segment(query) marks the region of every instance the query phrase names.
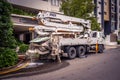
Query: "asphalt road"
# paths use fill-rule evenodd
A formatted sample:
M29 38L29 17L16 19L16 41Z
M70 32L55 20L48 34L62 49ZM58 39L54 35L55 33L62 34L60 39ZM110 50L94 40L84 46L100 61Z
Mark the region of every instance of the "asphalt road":
M78 58L71 60L65 60L70 63L70 65L64 68L54 71L42 74L32 75L33 76L17 77L6 79L2 79L5 80L120 80L120 46L119 48L109 49L109 48L105 50L103 54L94 54L94 55L92 54L87 57L88 58L84 58L80 59Z

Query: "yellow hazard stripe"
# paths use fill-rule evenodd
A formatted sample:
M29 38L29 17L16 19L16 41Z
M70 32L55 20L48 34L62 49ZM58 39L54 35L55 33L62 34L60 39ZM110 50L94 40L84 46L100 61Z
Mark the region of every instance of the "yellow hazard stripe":
M13 69L12 69L5 71L0 72L0 75L6 74L12 72L19 70L26 67L29 63L28 61L27 63L26 63L23 65L17 68Z

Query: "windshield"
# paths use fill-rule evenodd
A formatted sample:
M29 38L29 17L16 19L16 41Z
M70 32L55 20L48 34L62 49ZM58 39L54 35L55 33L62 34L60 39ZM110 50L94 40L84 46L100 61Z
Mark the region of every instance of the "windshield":
M89 33L85 33L81 35L80 34L79 38L86 38L90 37Z

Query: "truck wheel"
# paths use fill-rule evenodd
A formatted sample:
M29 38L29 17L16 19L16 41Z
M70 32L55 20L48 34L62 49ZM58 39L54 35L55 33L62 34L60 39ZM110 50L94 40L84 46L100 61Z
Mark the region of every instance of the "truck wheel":
M74 59L76 56L76 49L74 47L70 47L67 52L68 53L68 57L71 59Z
M98 48L98 53L103 53L104 47L103 45L99 45Z
M79 46L77 49L77 53L78 57L84 56L86 52L86 50L84 46Z

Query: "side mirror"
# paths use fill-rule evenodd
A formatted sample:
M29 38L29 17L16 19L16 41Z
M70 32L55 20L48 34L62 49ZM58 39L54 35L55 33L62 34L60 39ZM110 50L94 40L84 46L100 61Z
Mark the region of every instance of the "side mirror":
M103 39L105 39L105 36L102 36Z

